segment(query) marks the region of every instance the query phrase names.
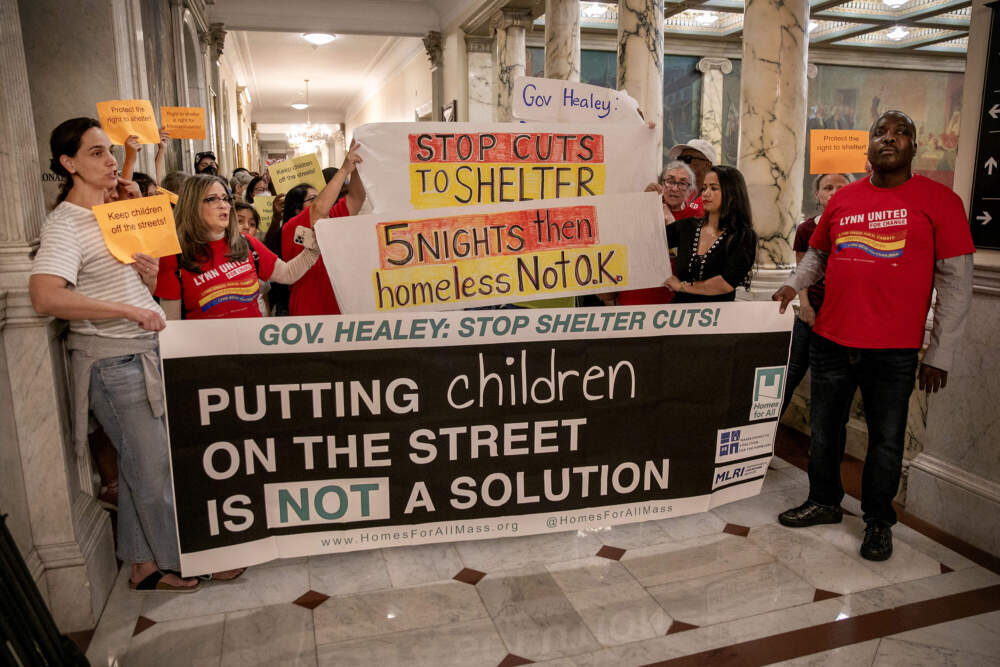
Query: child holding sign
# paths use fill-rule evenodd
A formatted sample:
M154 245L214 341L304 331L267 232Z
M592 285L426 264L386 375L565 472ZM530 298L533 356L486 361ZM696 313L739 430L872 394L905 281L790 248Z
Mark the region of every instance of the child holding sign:
M33 308L39 313L69 320L70 333L66 343L71 355L74 415L74 439L78 450L87 446L88 411L93 412L118 452L120 481L118 521L118 557L131 563L130 589L188 593L199 588L199 582L168 571L180 568L169 469L162 386L156 332L165 328L164 314L150 294L157 265L153 258L137 254L133 266L117 261L107 248L98 221L91 208L105 203L105 193L117 186L117 162L111 152L111 141L97 120L77 117L60 124L49 138L52 155L50 168L64 179L56 208L48 215L28 285Z

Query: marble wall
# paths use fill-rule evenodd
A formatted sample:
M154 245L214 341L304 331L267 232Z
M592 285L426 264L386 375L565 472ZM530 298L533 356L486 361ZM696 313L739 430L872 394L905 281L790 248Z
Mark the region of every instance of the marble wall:
M663 3L657 0L620 0L617 31L618 49L617 88L626 91L637 100L646 120L655 123L657 127L663 127ZM649 166L651 175L659 175L663 156L662 136L657 132L657 146L655 162Z
M702 58L697 65L699 71L703 73L701 104L701 129L700 136L708 140L715 148L718 156L723 156L723 141L724 95L724 75L732 73L733 69L733 62L727 58Z
M545 63L544 74L545 78L577 81L581 80L580 24L580 0L545 0Z
M745 12L741 85L741 119L738 166L747 182L754 218L754 225L760 237L757 283L764 283L756 297L765 299L783 279L794 262L791 244L801 208L802 190L801 185L806 145L806 92L808 0L747 0Z
M926 433L923 439L921 451L911 462L906 499L907 510L993 554L1000 555L1000 454L997 444L1000 420L996 407L996 397L1000 390L1000 347L996 333L1000 328L1000 261L995 258L987 266L985 253L976 270L973 301L968 322L945 389L929 398L927 408Z
M493 39L470 36L466 36L468 72L468 120L472 122L481 122L490 123L495 121L496 99L494 89L496 78L494 67Z
M530 13L522 10L504 9L497 13L492 22L492 28L495 35L496 58L495 63L495 80L496 120L500 122L508 122L512 120L512 104L511 100L514 78L525 75L526 54L525 31L531 27Z

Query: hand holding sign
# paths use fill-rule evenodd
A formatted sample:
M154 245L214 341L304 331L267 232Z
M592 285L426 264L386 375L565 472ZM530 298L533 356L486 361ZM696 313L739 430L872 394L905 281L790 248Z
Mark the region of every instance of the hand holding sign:
M114 144L123 146L130 135L136 135L140 143L149 144L156 144L160 143L159 131L154 116L153 110L149 100L111 100L97 103L98 114L102 127Z
M124 263L133 263L135 253L144 253L152 257L159 257L177 254L181 252L176 233L174 221L168 198L164 194L158 196L127 200L96 206L92 209L98 221L108 249L115 258Z

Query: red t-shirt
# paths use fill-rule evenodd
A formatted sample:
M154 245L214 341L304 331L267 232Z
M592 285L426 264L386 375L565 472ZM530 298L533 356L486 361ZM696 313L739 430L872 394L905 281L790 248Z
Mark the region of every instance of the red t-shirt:
M192 273L181 268L180 275L183 284L177 280L177 255L161 258L155 295L161 299L176 300L183 298L182 306L186 319L233 318L260 317L258 276L251 252L244 261L233 261L226 257L229 247L224 238L207 244L210 260L201 265L202 273ZM243 235L258 254L259 277L265 280L270 277L278 258L257 239Z
M825 277L825 297L814 327L815 332L844 346L862 348L919 348L922 344L926 317L930 303L935 261L974 252L968 221L960 198L948 188L922 176L916 175L896 188L877 188L867 179L845 186L831 198L810 240L810 246L829 254Z
M691 217L700 218L704 216L704 212L701 195L697 194L689 199L679 211L672 211L675 220L680 220Z
M335 315L341 312L333 291L323 260L322 255L302 278L290 286L289 314L293 316L306 315ZM300 226L309 226L309 210L306 208L283 225L281 233L281 252L283 260L288 262L302 252L303 247L294 242L295 229ZM350 215L346 202L346 197L342 197L329 210L329 217L341 217Z

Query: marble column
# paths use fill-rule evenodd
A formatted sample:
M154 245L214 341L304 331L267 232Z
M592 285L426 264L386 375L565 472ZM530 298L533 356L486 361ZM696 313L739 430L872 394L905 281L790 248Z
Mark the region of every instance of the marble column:
M38 175L40 168L21 19L16 0L0 0L0 85L6 100L0 107L0 136L4 136L4 148L0 153L0 198L6 203L0 209L0 509L10 515L8 522L12 535L60 629L65 632L95 627L117 573L109 516L95 502L88 453L77 456L68 433L68 395L64 357L59 337L60 327L50 319L38 316L31 307L27 289L32 253L37 246L45 209ZM41 20L60 8L32 5L32 20ZM44 82L55 90L64 87L57 72Z
M496 79L494 64L494 39L470 35L465 35L465 43L467 55L469 111L468 120L472 122L495 122L496 97L494 91Z
M767 299L785 278L794 262L792 243L801 212L804 157L806 146L807 55L808 45L806 34L809 12L808 0L747 0L745 9L741 85L741 123L737 165L746 179L752 207L755 227L760 238L756 275L752 290L754 299Z
M432 121L439 122L443 120L443 88L444 84L443 75L443 49L441 32L431 30L422 40L431 65L432 83Z
M502 9L492 18L491 29L495 33L496 51L495 69L496 95L496 120L500 122L509 122L513 119L511 111L512 105L511 99L514 77L525 75L526 61L526 51L525 34L531 23L530 11L518 9Z
M581 60L580 47L580 0L545 0L545 57L544 76L547 78L574 81L580 81Z
M707 139L714 147L718 156L723 156L722 145L723 132L722 121L724 116L723 99L723 76L733 71L733 63L727 58L719 58L707 57L701 59L697 65L697 69L703 74L702 83L701 110L701 137Z
M618 43L617 88L625 91L638 101L639 107L647 121L654 122L661 131L657 132L657 148L653 164L648 165L652 181L659 172L664 158L662 142L663 110L663 0L619 0L618 25L617 39Z
M225 118L220 65L219 61L224 49L226 33L222 23L211 23L208 31L199 34L201 45L209 60L210 85L215 97L213 102L211 93L208 97L207 102L212 124L215 143L214 150L218 159L220 169L231 169L226 160L228 142L226 140L228 119Z

